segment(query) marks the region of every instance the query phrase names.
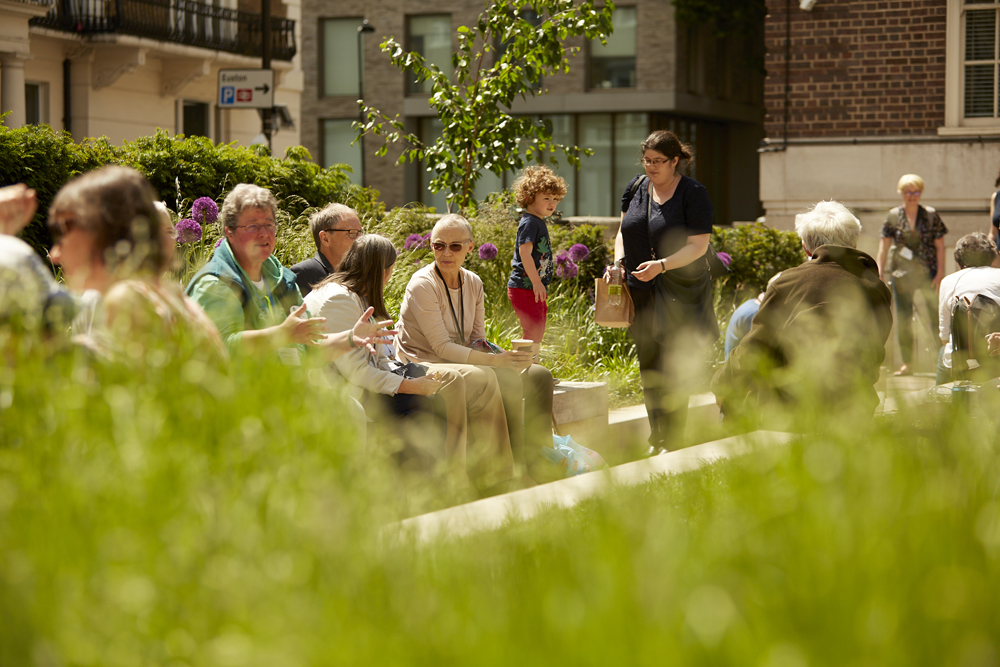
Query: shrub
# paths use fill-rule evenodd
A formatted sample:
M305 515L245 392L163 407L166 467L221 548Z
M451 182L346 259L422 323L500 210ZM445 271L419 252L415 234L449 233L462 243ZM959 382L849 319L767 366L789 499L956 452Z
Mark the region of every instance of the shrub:
M799 237L793 231L782 231L769 228L757 222L752 224L729 227L716 227L713 231L711 240L716 251L728 253L732 259L730 266L731 274L716 283L716 290L720 295L722 308L737 305L747 298L751 298L765 289L768 281L774 274L802 263L805 258Z
M39 212L22 237L44 256L52 242L44 222L48 207L59 188L74 176L110 163L135 167L147 177L168 207L178 214L178 219L193 217L191 209L194 200L206 196L220 203L233 186L241 182L254 183L270 189L278 200L282 213L280 222L294 226L287 234L283 228L277 253L280 259L303 258L315 251L307 226L308 213L335 200L357 209L363 224L374 224L384 215L384 205L379 202L377 191L352 185L349 181L343 165L323 168L313 162L307 150L300 146L290 147L283 159L271 157L263 146L241 147L234 143L214 145L208 138L171 135L162 130L114 148L106 138L89 139L77 144L68 133L55 131L47 126L29 126L13 129L0 125L0 154L6 158L0 165L0 186L23 181L38 192Z

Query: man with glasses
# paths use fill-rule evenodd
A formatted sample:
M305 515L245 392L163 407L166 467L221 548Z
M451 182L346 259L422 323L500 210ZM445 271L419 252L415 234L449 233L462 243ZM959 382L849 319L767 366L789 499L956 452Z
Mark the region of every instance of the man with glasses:
M336 271L343 257L358 236L362 234L363 230L356 211L345 205L333 202L311 216L309 222L317 249L315 256L290 267L296 278L296 282L303 297L310 293L313 285L317 284L328 275Z

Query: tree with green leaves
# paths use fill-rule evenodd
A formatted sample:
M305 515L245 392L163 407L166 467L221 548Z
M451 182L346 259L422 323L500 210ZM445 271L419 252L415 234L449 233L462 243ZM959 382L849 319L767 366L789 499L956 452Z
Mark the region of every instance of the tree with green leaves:
M485 169L499 176L546 156L557 165L556 152L562 152L569 163L579 168L580 154L589 155L591 151L554 142L550 121L511 114L511 106L517 97L525 99L539 95L542 77L569 70L569 59L580 47L565 47L566 39L581 36L604 43L613 29L611 20L614 4L609 0L599 6L592 0L486 0L485 9L474 26L460 26L457 31L458 50L452 55L452 77L416 52L408 52L391 36L380 45L383 52L389 53L393 64L418 82L431 82L430 104L443 124L442 134L434 144L425 144L417 136L406 132L398 116L390 118L377 109L362 104L364 121L356 124L359 139L368 133L385 139L377 154L386 155L390 143L401 141L408 145L396 163L423 162L436 174L428 184L432 192L447 191L448 210L470 206L474 186Z

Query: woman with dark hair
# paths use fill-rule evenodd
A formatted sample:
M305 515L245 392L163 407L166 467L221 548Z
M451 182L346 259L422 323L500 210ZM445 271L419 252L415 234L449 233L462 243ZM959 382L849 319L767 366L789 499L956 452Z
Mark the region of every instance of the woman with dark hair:
M1000 249L1000 207L997 206L998 195L1000 195L1000 189L993 193L990 199L990 212L991 226L989 232L989 238L994 244L999 251ZM1000 188L1000 176L999 172L995 182L995 188Z
M634 178L628 185L623 196L621 223L615 242L615 265L624 269L635 308L635 317L630 331L635 342L651 434L649 439L652 454L682 446L692 379L706 372L704 357L708 346L719 333L713 309L712 283L706 256L713 225L713 207L705 186L681 173L693 156L691 148L681 142L672 132L660 130L652 133L641 145L641 160L645 173Z
M368 411L384 408L397 417L412 417L435 414L441 417L445 425L444 442L433 437L435 430L415 426L399 431L406 441L431 461L445 461L455 472L466 473L468 421L482 417L484 410L502 413L499 391L495 384L477 389L468 387L464 375L455 369L446 367L429 368L416 364L400 364L391 345L376 345L374 354L365 349L358 349L336 360L336 370L357 389L356 395ZM369 307L374 309L373 321L390 319L383 298L383 292L391 276L398 253L390 240L377 234L361 235L346 252L337 271L316 285L304 300L309 311L325 319L324 332L334 333L348 329Z
M201 309L170 283L160 279L170 259L164 242L166 221L156 206L156 192L142 173L127 167L109 166L80 176L67 183L57 194L49 210L49 225L53 240L50 256L53 262L61 266L68 286L75 291L89 290L94 296L85 334L101 353L121 356L140 363L152 348L165 348L175 355L179 350L221 362L228 357L217 330Z

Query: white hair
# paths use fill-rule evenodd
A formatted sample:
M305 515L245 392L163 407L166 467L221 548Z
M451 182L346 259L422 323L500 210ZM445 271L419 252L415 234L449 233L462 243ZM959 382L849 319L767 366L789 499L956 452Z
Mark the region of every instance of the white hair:
M841 203L834 201L820 201L811 210L795 215L795 229L807 250L811 252L823 245L835 245L856 248L862 227L860 221Z
M471 225L466 218L457 214L447 214L438 220L433 229L432 234L442 229L448 228L459 229L463 230L468 236L469 240L472 240L473 236Z

